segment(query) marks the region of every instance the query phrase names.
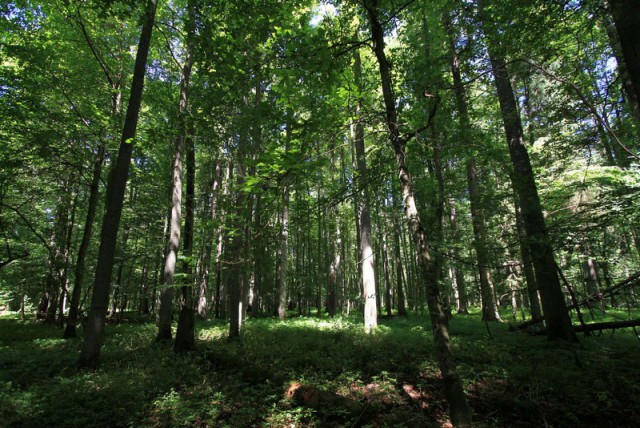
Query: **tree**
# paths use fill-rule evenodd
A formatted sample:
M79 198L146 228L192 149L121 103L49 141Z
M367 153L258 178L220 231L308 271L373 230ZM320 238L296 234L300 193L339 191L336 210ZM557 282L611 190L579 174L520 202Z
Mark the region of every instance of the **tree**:
M121 216L125 190L134 143L143 90L146 65L156 10L157 0L148 0L145 13L145 18L138 46L130 96L119 150L116 163L109 177L106 193L106 210L102 226L100 247L91 303L80 359L80 365L85 366L94 366L98 363L104 332L109 295L111 277L114 261L116 241Z
M553 251L549 240L541 205L529 156L522 133L522 126L508 72L506 63L499 54L490 33L485 37L498 97L513 169L513 186L518 195L529 248L531 252L537 282L541 295L542 305L547 326L546 332L549 339L556 340L576 341L577 338L571 324L556 268ZM485 34L488 32L485 24Z
M450 415L455 426L471 423L471 414L468 407L449 341L448 319L442 308L437 280L437 274L434 264L434 260L426 240L426 234L421 223L416 204L410 174L407 168L405 150L406 138L401 137L396 109L396 102L392 89L390 66L385 53L384 31L379 16L379 1L374 0L364 3L370 27L374 50L378 63L386 115L386 123L389 133L389 140L395 154L404 209L411 234L414 241L424 281L427 288L427 297L436 353L443 378L446 396L450 406Z

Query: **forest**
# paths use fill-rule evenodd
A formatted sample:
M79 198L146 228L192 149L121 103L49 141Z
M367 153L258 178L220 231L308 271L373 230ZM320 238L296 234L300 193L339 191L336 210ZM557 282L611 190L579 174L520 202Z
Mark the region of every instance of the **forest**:
M4 0L0 8L0 426L195 427L373 427L640 426L640 119L640 1L630 0Z

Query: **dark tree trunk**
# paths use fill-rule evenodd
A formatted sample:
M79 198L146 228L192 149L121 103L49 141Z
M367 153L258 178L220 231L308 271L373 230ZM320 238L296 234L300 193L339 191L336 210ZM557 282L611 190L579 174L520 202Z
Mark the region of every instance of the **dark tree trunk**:
M513 168L513 185L519 199L525 229L534 267L536 279L541 295L543 309L547 326L546 332L549 339L558 340L578 341L571 324L557 271L552 248L549 240L532 167L522 133L521 121L506 64L497 53L490 38L487 38L487 46L502 114L506 136Z
M467 161L467 180L472 218L472 224L474 235L473 245L476 252L478 273L480 280L480 288L482 299L482 319L488 321L499 321L500 317L498 311L493 286L490 279L489 258L486 243L486 236L483 207L482 208L476 160L472 154ZM457 110L459 115L460 137L464 146L469 148L471 153L474 153L471 132L471 122L469 116L468 106L460 69L460 60L456 48L455 38L449 16L444 21L447 33L451 58L451 70L453 79Z
M379 16L377 0L365 1L374 46L374 51L378 62L386 114L386 122L389 132L390 143L395 155L404 207L410 232L415 244L418 258L427 290L427 300L432 327L435 349L443 379L446 395L450 408L451 419L454 425L463 425L471 423L471 413L467 404L461 380L458 373L454 356L450 346L448 319L441 306L435 262L426 239L426 234L421 223L414 197L413 187L405 156L405 142L400 135L395 96L392 91L392 80L390 66L385 54L384 31Z
M186 159L186 190L185 219L183 247L183 254L187 260L183 266L183 272L187 275L183 280L184 284L181 288L180 305L180 309L174 346L175 352L183 352L195 349L195 317L193 283L194 285L192 264L193 248L194 222L195 182L195 149L193 135L186 135L186 150L187 154Z
M500 316L498 312L493 285L490 278L489 263L489 257L487 247L483 210L481 206L478 173L475 158L470 158L467 163L467 180L469 191L469 196L471 207L472 223L474 234L474 247L476 251L478 270L482 300L482 320L487 321L500 321Z
M527 237L522 218L521 209L519 205L517 195L514 196L516 204L516 226L518 234L524 273L526 281L530 312L533 320L536 321L542 319L542 311L540 307L540 301L538 295L538 287L535 275L532 258L528 244Z
M106 209L101 232L101 239L91 304L80 357L80 366L96 366L98 362L103 339L106 314L108 305L110 283L114 261L117 237L124 199L124 195L127 181L141 103L147 59L155 15L157 0L148 0L146 10L146 18L142 29L137 52L130 97L117 159L108 181L106 195Z
M100 180L105 150L103 144L99 144L94 167L92 179L89 190L89 199L83 234L80 246L77 252L75 269L74 284L70 304L69 315L63 337L68 338L76 337L76 328L78 320L79 307L85 271L85 262L91 239L94 221L98 203Z
M400 240L401 231L397 216L395 197L392 215L393 225L394 231L393 235L394 243L394 254L396 273L397 307L398 315L403 316L407 315L405 304L405 296L403 284L403 267Z
M627 73L635 94L635 99L636 103L640 102L640 62L640 22L640 1L636 0L609 0L612 15L615 25Z

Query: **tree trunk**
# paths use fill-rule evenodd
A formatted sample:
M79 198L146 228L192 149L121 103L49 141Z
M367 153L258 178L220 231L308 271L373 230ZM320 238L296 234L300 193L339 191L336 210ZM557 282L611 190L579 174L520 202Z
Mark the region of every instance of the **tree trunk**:
M158 313L158 329L156 337L156 341L169 341L173 338L171 329L173 312L174 288L174 279L181 235L182 203L182 177L186 127L184 120L188 104L188 85L191 65L188 58L184 68L180 92L179 113L180 131L175 140L175 151L173 165L171 195L172 207L169 222L169 239L165 259L163 275L161 283L160 302Z
M396 212L396 203L394 198L392 217L394 231L393 235L394 243L394 254L396 275L397 311L399 316L406 316L407 314L405 303L405 296L403 284L403 267L400 242L401 231Z
M415 244L425 283L427 287L427 300L432 327L435 349L443 379L446 396L450 406L450 415L454 425L463 425L471 423L471 413L467 404L461 380L458 373L454 356L450 346L448 320L441 305L436 272L433 258L426 240L426 235L419 217L414 197L413 188L405 157L405 141L400 137L399 124L396 111L396 101L392 89L392 82L390 64L387 60L385 52L384 31L378 15L378 1L372 0L365 3L371 28L371 33L374 45L374 51L378 62L386 114L386 122L389 132L390 143L395 155L404 207L410 232Z
M92 297L92 301L80 357L80 366L95 366L98 362L103 338L106 312L108 304L110 284L115 254L117 235L121 215L136 131L142 96L146 64L154 21L157 0L148 0L146 10L146 18L142 29L137 52L130 97L117 159L108 181L107 190L106 210L101 231L101 240Z
M517 195L514 195L516 216L516 225L519 241L523 266L523 271L525 276L527 287L527 292L529 303L529 307L533 321L536 321L542 319L542 311L540 307L540 302L538 294L538 287L535 275L531 253L528 245L526 231L524 227L520 205L519 206Z
M456 294L456 312L460 314L468 314L468 302L465 283L464 273L458 264L458 260L460 260L460 253L456 245L453 249L453 254L455 258L451 268L452 270L451 275L452 281L455 285L454 291ZM449 213L450 225L452 233L457 242L460 242L459 232L457 226L457 215L454 198L449 198Z
M356 116L358 120L356 124L354 144L356 149L358 176L357 184L360 196L359 200L360 216L359 214L360 257L359 261L362 281L362 293L364 300L364 322L365 332L370 333L377 328L377 308L376 283L372 245L371 222L367 184L368 176L366 162L364 135L364 126L359 116L361 107L359 102L356 108ZM356 49L354 61L354 72L357 86L362 86L362 68L360 54Z
M517 193L522 210L523 221L534 267L536 279L541 295L543 308L547 325L547 338L555 340L577 341L577 337L574 332L566 308L566 304L556 268L553 251L548 237L545 222L532 168L526 146L522 136L522 127L509 75L504 61L497 54L490 38L487 38L487 46L503 119L506 136L513 168L513 187Z
M186 260L183 266L183 271L186 275L181 288L180 305L180 309L174 346L175 352L183 352L195 349L195 317L193 284L194 286L193 271L193 247L194 225L195 179L195 147L192 133L186 136L186 148L187 154L186 161L187 165L186 180L186 189L187 191L185 209L186 207L183 246L183 254Z
M239 146L238 150L236 174L236 188L234 205L237 211L234 217L233 226L231 230L233 234L229 249L230 265L228 277L228 288L230 304L229 309L230 318L229 339L239 339L243 320L242 317L244 311L242 295L242 272L244 265L243 254L244 242L244 230L243 223L245 219L246 197L242 187L245 181L244 172L244 167L242 164L243 147ZM230 180L234 179L230 174ZM239 140L243 140L242 136Z
M616 29L627 73L635 94L635 99L636 103L640 103L640 46L638 42L640 39L640 2L637 0L609 0L611 12ZM640 104L636 107L640 108Z
M80 297L81 297L85 271L85 262L90 243L98 201L101 174L105 151L104 145L100 143L98 149L94 166L92 179L89 190L89 199L83 234L80 246L77 252L74 279L74 285L71 298L68 318L63 338L72 338L76 337L76 328L78 321Z
M199 297L197 307L197 313L199 318L203 319L207 319L207 311L209 303L207 298L210 280L210 271L211 257L213 250L213 242L216 235L214 225L219 222L218 216L218 209L220 188L222 180L222 163L218 160L215 164L215 170L211 188L210 219L212 223L210 227L210 231L205 246L205 252L202 264L202 273L199 292Z
M288 257L289 216L289 178L287 174L283 178L282 201L282 209L280 219L281 224L278 255L277 284L278 306L277 310L279 319L283 321L286 317L287 305L287 286L286 281Z
M489 321L499 321L500 317L497 308L493 286L490 279L489 258L486 246L486 235L483 210L481 200L476 160L472 154L467 161L467 178L474 236L473 245L476 253L482 300L482 320ZM459 115L460 137L464 146L472 149L473 143L471 136L471 122L469 117L468 106L460 69L460 61L456 48L455 38L449 17L445 17L444 24L447 32L451 59L450 66L453 78L457 110Z
M469 191L469 196L471 207L472 223L474 234L474 247L476 251L481 294L482 298L482 321L500 321L500 316L498 312L493 285L490 278L489 263L489 257L487 249L485 228L483 211L481 207L479 183L475 158L470 158L467 163L467 180Z

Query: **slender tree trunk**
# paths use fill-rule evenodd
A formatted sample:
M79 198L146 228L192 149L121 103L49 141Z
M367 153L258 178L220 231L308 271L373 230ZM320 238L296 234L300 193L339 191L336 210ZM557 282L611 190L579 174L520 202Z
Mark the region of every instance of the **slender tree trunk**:
M421 223L414 197L413 187L405 156L405 142L400 135L395 96L392 91L392 80L390 66L385 53L384 31L378 15L378 1L372 0L365 3L371 28L371 33L374 45L374 50L378 63L383 93L390 143L396 158L401 191L407 220L411 234L415 243L423 275L427 288L427 300L432 327L435 349L443 379L446 395L450 408L450 413L453 424L458 425L471 424L471 413L467 404L461 380L458 373L454 356L450 346L449 335L448 319L442 308L440 300L440 293L437 282L437 272L434 266L434 260L426 239L426 234Z
M468 303L464 273L462 269L458 264L460 259L460 253L458 247L454 245L453 252L455 259L451 267L452 271L451 275L452 281L455 285L456 301L456 311L460 314L468 314ZM450 225L452 234L458 243L460 240L460 236L457 225L457 215L454 198L449 198L449 213Z
M214 237L216 237L214 225L219 222L218 213L219 193L222 180L222 166L221 161L216 161L214 176L211 187L210 218L212 222L208 239L205 245L205 252L202 264L202 275L200 284L198 304L197 305L197 312L200 319L207 319L208 299L207 300L210 278L210 268Z
M83 234L80 246L77 252L74 279L74 285L70 303L69 315L63 337L68 338L76 337L76 327L78 322L79 306L84 279L85 269L85 262L91 239L96 211L98 203L100 180L105 151L104 145L99 143L94 166L92 179L89 190L89 199Z
M394 245L394 254L396 274L397 313L401 316L406 316L407 314L405 303L405 296L403 284L403 267L400 242L401 231L397 216L395 197L394 202L392 217L394 231L393 235Z
M286 317L287 307L287 287L286 278L287 274L288 254L289 219L289 178L286 174L283 179L282 200L282 209L280 217L280 236L278 254L277 284L278 304L277 310L279 319L283 321Z
M357 184L359 189L360 198L358 198L360 206L359 224L360 248L360 258L359 262L362 281L362 294L365 302L364 315L365 332L372 333L377 327L377 308L376 281L373 255L369 201L367 186L368 177L366 161L364 134L364 126L360 117L360 102L356 107L356 115L357 119L354 143L356 151L358 174ZM356 49L354 61L354 72L357 86L362 87L362 68L360 54Z
M529 303L529 307L533 321L536 321L542 319L542 311L540 307L540 302L538 294L538 287L535 275L531 253L528 245L526 231L524 227L521 210L518 201L517 195L515 195L514 199L516 203L516 224L519 240L524 273L527 285L527 292Z
M483 211L481 207L479 184L477 169L475 158L470 158L467 163L467 179L469 191L469 198L471 203L472 223L474 234L474 247L476 251L481 293L482 297L482 320L487 321L500 321L500 316L498 312L493 285L490 278L489 263L489 258L486 241L486 234Z
M133 148L141 102L146 64L155 16L157 0L148 0L146 10L146 18L142 29L137 52L130 97L118 155L107 185L107 194L106 209L101 232L101 238L90 312L86 329L80 357L80 365L85 366L97 366L102 345L106 313L118 231Z
M244 228L243 226L245 218L244 212L246 208L246 197L242 187L245 181L244 168L242 161L244 147L242 142L238 152L236 167L236 176L235 180L236 186L234 205L237 211L235 214L232 229L233 237L232 235L229 251L229 262L230 266L227 280L230 304L229 308L230 320L229 339L239 339L243 320L242 317L244 311L242 295L242 279L244 263L243 259L244 237ZM230 181L234 177L230 174ZM241 142L244 138L240 137Z
M183 247L183 253L186 260L183 266L183 270L187 277L182 281L186 283L181 287L180 306L180 310L174 346L175 352L183 352L195 349L195 317L193 283L194 285L192 260L193 252L195 187L195 146L192 132L186 136L186 152L187 150L186 165L187 169L186 176L186 189L187 191L185 209L186 207ZM192 129L188 125L187 129Z
M165 259L163 275L161 283L160 302L158 313L158 331L156 337L156 341L170 341L172 337L171 327L172 323L174 292L174 279L181 234L182 204L182 178L185 137L184 122L179 134L175 140L175 148L172 177L172 205L169 223L169 239ZM179 111L180 117L184 118L188 100L187 95L188 81L183 73L183 80L181 85Z
M473 245L476 253L482 300L482 319L488 321L499 321L500 317L498 311L493 286L490 279L489 260L486 244L486 233L484 221L484 215L481 200L476 160L472 154L467 161L467 182L471 207L472 221L474 236ZM451 62L450 66L453 78L457 110L459 115L460 137L464 146L473 148L473 142L471 136L471 125L466 97L460 69L460 60L456 48L455 38L449 17L445 17L445 28L448 34Z
M552 248L550 244L532 167L530 161L526 146L522 136L522 127L509 75L504 61L497 54L490 38L486 38L488 50L504 124L505 131L514 172L513 177L513 184L521 205L524 225L535 271L536 280L541 294L543 309L547 326L546 331L548 339L559 340L577 341L577 337L572 327L557 271Z

